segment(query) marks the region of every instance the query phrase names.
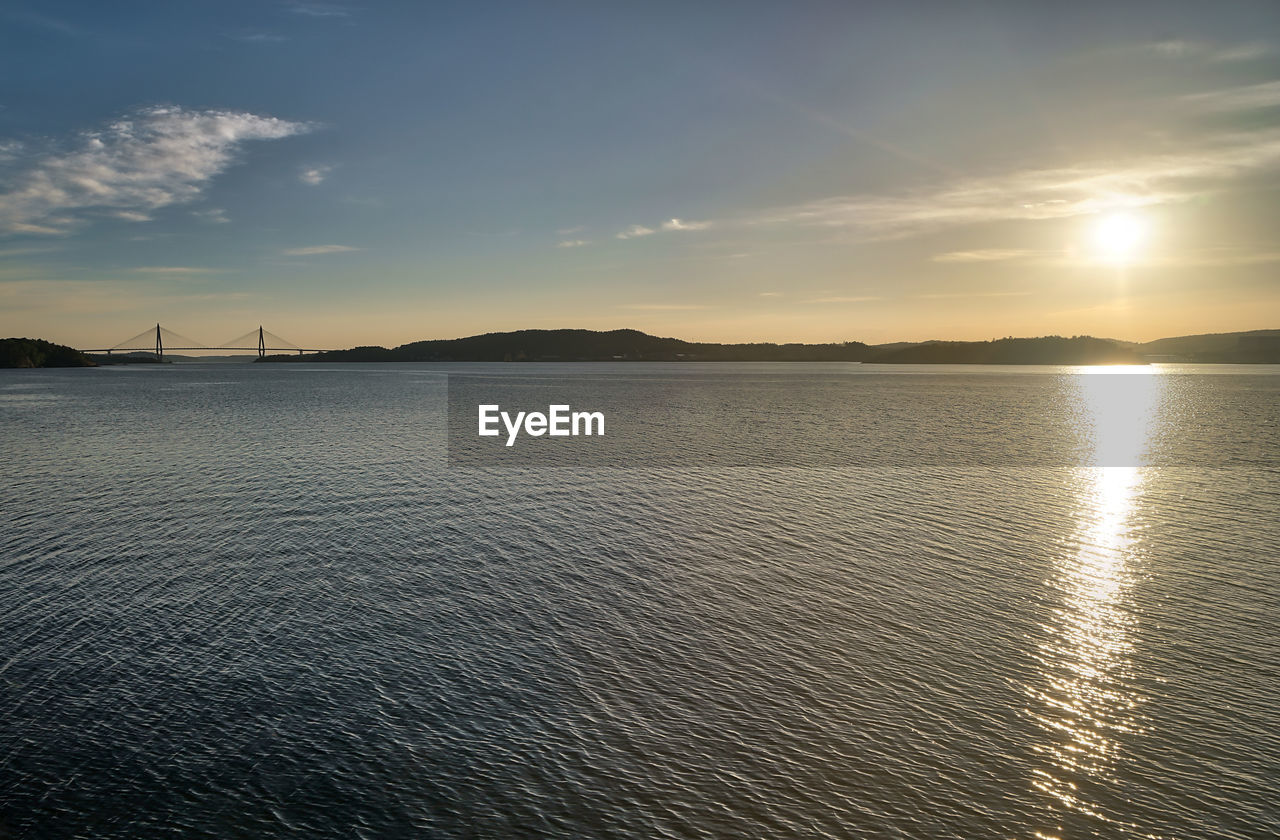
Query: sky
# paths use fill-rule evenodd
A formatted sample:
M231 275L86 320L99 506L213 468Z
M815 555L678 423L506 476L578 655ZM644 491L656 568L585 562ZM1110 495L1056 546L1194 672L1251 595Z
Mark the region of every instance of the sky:
M451 3L274 1L154 2L0 2L0 332L94 349L114 346L156 323L215 347L260 325L302 347L339 348L528 328L631 329L705 341L888 341L1086 334L1125 339L1280 327L1280 3L950 2Z

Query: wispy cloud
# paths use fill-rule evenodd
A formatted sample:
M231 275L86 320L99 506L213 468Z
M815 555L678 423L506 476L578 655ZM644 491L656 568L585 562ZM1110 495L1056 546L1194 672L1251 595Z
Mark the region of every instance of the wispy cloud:
M947 263L965 263L1003 261L1019 259L1034 255L1038 252L1018 249L980 249L968 251L958 251L939 254L932 257L932 261Z
M1212 54L1212 60L1225 62L1244 61L1250 61L1265 58L1273 54L1275 49L1273 45L1261 42L1226 47L1221 47Z
M32 246L30 247L20 247L0 249L0 259L21 256L26 256L54 252L62 249L55 247Z
M824 304L843 304L867 302L881 300L882 298L878 296L832 296L807 299L805 303Z
M662 223L661 228L664 231L694 231L705 230L711 226L711 222L705 221L685 221L678 218L673 218Z
M1194 109L1207 112L1235 112L1267 109L1280 107L1280 81L1270 81L1261 83L1181 96L1181 102Z
M1273 46L1264 42L1258 42L1230 45L1217 44L1201 41L1182 39L1171 39L1141 45L1142 50L1171 58L1192 58L1210 62L1224 63L1256 60L1270 55L1274 50Z
M225 224L231 221L226 214L226 210L221 208L211 208L203 210L192 211L192 215L198 219L207 223L216 224Z
M782 296L782 293L770 291L757 293L759 297L778 297Z
M656 229L641 225L633 225L615 235L617 239L624 240L648 236L660 232L687 232L704 230L712 226L712 221L688 221L677 218L672 218L662 222Z
M618 307L622 309L646 311L680 311L703 310L712 308L704 305L676 304L625 304Z
M182 266L140 266L132 269L134 273L146 274L191 275L221 273L221 269L216 269L204 267Z
M575 239L577 240L563 240L557 243L557 248L573 248L582 247L591 243L587 240Z
M310 185L319 185L325 180L333 168L332 166L324 165L303 168L298 177L301 182Z
M157 290L155 282L144 278L110 281L68 280L50 277L30 280L7 281L0 274L0 307L6 311L44 311L60 314L90 314L99 317L105 313L124 312L138 313L142 309L178 304L236 303L255 297L251 292L210 292L204 291L182 292L183 287L175 285L170 291Z
M578 233L584 230L586 226L580 225L559 229L555 232L559 235L564 236L569 236L573 234Z
M1270 250L1254 250L1242 248L1210 248L1146 256L1135 263L1143 266L1177 268L1198 268L1261 265L1280 262L1280 251Z
M338 18L349 17L351 13L346 7L337 4L320 2L303 2L303 0L295 0L289 4L290 11L296 14L309 17L324 18Z
M36 27L69 36L78 37L83 37L86 33L82 30L61 19L23 10L7 10L2 13L8 19L18 23Z
M1006 291L1004 292L969 292L947 293L925 293L912 295L917 299L952 299L975 298L1021 297L1031 295L1031 291Z
M243 142L278 139L308 131L309 125L237 111L191 111L175 107L154 107L113 123L105 129L82 134L73 151L53 152L37 157L8 180L12 187L0 194L0 232L56 234L68 232L84 222L86 211L105 211L120 217L143 221L152 210L197 199L207 183L232 164Z
M324 255L357 251L362 250L356 247L333 244L310 246L287 249L281 252L286 256L307 256Z
M801 225L843 229L868 239L898 238L964 225L1001 221L1061 219L1116 209L1181 202L1245 176L1280 165L1280 130L1269 129L1216 137L1191 150L1136 159L1083 164L1072 167L1022 170L946 181L931 189L904 194L864 194L836 197L765 211L748 220L753 225Z
M911 190L845 194L730 216L709 223L715 227L816 228L837 232L838 237L866 241L900 239L966 226L990 223L1065 219L1121 209L1180 203L1280 174L1280 124L1243 120L1231 131L1186 120L1212 113L1249 115L1263 109L1280 108L1280 79L1212 91L1191 93L1147 103L1171 121L1162 132L1150 132L1159 151L1080 161L1069 166L1027 166L964 176L929 167L937 176L930 185ZM1189 41L1142 45L1137 48L1169 55L1194 55L1212 61L1240 60L1278 52L1270 44L1220 46ZM934 257L935 261L956 263L1024 259L1048 259L1055 255L998 249L956 251ZM705 224L674 221L682 228Z
M272 33L258 32L248 32L230 35L228 37L245 43L264 44L280 43L289 40L284 36Z

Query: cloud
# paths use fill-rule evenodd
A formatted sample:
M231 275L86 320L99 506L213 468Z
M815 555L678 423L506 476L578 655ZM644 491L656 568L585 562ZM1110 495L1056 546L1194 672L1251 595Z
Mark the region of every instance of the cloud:
M186 275L220 273L220 269L215 269L203 267L177 266L145 266L132 268L133 272L145 274L166 274L173 275L177 274Z
M114 281L92 280L68 280L52 277L8 282L0 275L0 307L6 311L41 311L62 316L69 314L88 314L100 317L105 313L130 312L136 316L140 311L164 306L221 303L236 303L256 296L251 292L182 292L183 286L175 286L168 290L158 289L153 281L140 278Z
M568 236L583 231L586 227L582 225L571 227L556 230L557 235Z
M931 260L935 262L954 263L986 262L1012 260L1034 255L1035 251L1012 249L981 249L979 250L950 252L936 255Z
M776 292L761 292L757 294L761 297L778 297L782 296L782 293Z
M1280 107L1280 81L1270 81L1261 83L1181 96L1180 101L1196 110L1213 113L1239 112Z
M300 181L309 185L319 185L325 180L328 174L332 171L333 166L317 166L304 168L298 176Z
M974 292L952 293L935 293L919 294L913 295L914 298L921 299L953 299L976 298L1017 297L1028 296L1032 294L1030 291L1012 291L1008 292Z
M582 247L590 244L590 241L578 239L579 240L564 240L557 243L557 248L573 248Z
M703 230L711 227L712 223L708 221L702 221L688 222L675 217L661 223L658 229L648 227L640 225L634 225L616 234L616 238L622 240L647 236L657 233L659 229L664 232L682 232Z
M1255 251L1238 248L1228 248L1220 247L1146 256L1136 261L1137 265L1174 268L1193 268L1264 265L1280 262L1280 251Z
M350 10L336 4L319 2L302 2L302 0L297 0L290 4L291 11L296 14L309 17L324 18L350 17Z
M219 208L211 208L204 210L192 211L192 215L198 219L208 223L219 224L229 223L231 221L226 215L226 210Z
M1237 62L1254 60L1265 57L1273 52L1273 48L1270 44L1258 42L1225 46L1199 41L1179 39L1171 39L1142 45L1143 50L1171 58L1193 58L1211 62Z
M679 311L702 310L708 309L712 307L701 305L669 304L627 304L625 305L620 305L619 308L631 310L654 311Z
M5 17L12 21L74 37L82 37L86 35L84 31L60 19L26 11L7 10L3 12Z
M270 33L256 32L250 32L241 34L229 35L232 39L247 43L265 44L272 43L279 43L288 40L285 36Z
M819 303L826 304L839 303L843 304L852 303L857 303L881 300L883 298L876 296L836 296L832 297L824 297L811 299L804 301L807 303Z
M58 247L18 247L14 248L0 249L0 258L8 258L18 256L24 256L56 252L62 249Z
M100 130L82 134L73 151L53 152L33 159L7 181L11 186L0 195L0 233L66 233L83 223L85 212L104 211L139 221L149 218L149 211L198 199L207 183L234 163L241 145L248 141L286 138L310 130L307 124L232 111L193 111L168 106L149 108Z
M311 246L288 249L281 252L286 256L306 256L323 255L358 251L363 249L350 246L331 244L325 245Z
M749 224L766 226L793 225L843 229L868 240L900 238L961 226L990 222L1068 218L1111 210L1182 202L1246 176L1252 176L1280 165L1280 130L1273 128L1206 138L1197 148L1126 160L1087 163L1069 167L1030 169L943 181L931 189L901 194L859 194L829 198L765 211L747 220Z
M1280 79L1147 102L1173 122L1148 134L1154 151L1080 160L1067 165L1018 167L964 175L939 171L921 187L909 190L853 193L753 211L713 221L715 227L814 228L832 231L840 238L857 241L879 241L907 238L961 227L993 223L1065 219L1121 209L1180 203L1243 186L1273 185L1280 174L1280 125L1256 119L1259 109L1280 108ZM1276 52L1270 45L1258 44L1225 48L1193 42L1169 42L1138 47L1168 54L1191 54L1216 60L1238 59ZM933 258L939 262L978 262L1051 256L992 249L959 251ZM1222 121L1188 123L1188 118L1215 113L1231 113L1249 117L1224 130Z
M1259 42L1218 49L1212 56L1212 60L1229 62L1234 61L1250 61L1266 57L1274 53L1273 45Z
M662 231L697 231L706 229L710 227L711 223L707 221L687 222L677 218L673 218L661 224Z

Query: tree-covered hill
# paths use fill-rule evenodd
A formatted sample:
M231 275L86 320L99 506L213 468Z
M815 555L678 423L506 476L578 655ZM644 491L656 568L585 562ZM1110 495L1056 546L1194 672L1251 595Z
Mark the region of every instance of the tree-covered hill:
M456 361L487 362L514 361L864 361L870 349L861 342L822 344L776 344L766 343L732 344L699 343L654 336L635 330L596 331L577 329L527 330L479 335L462 338L420 341L393 348L363 347L312 355L267 357L273 361L373 361L441 362Z
M1050 336L1035 338L1009 338L980 342L960 342L938 341L900 347L877 354L870 360L883 363L950 364L1041 364L1070 365L1141 364L1146 363L1140 353L1116 341L1085 336L1071 337Z
M20 338L0 338L0 368L76 367L95 366L94 362L81 352L72 348L38 339Z
M413 342L394 348L368 346L316 354L267 356L269 362L438 362L605 361L755 361L802 362L835 361L898 364L1096 365L1159 362L1280 362L1280 331L1267 330L1206 336L1190 336L1162 339L1144 344L1086 336L1064 337L1006 338L989 341L948 341L904 342L870 346L858 341L819 344L771 343L718 344L660 337L629 329L606 331L564 329L560 330L525 330Z

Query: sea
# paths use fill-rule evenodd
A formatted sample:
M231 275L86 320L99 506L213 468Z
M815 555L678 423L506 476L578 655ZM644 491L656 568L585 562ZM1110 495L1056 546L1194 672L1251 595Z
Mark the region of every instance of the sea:
M1169 838L1250 839L1280 836L1280 366L1167 365L1115 368L686 363L336 365L303 363L0 370L0 838ZM478 437L477 404L547 405L563 396L604 416L603 437Z

